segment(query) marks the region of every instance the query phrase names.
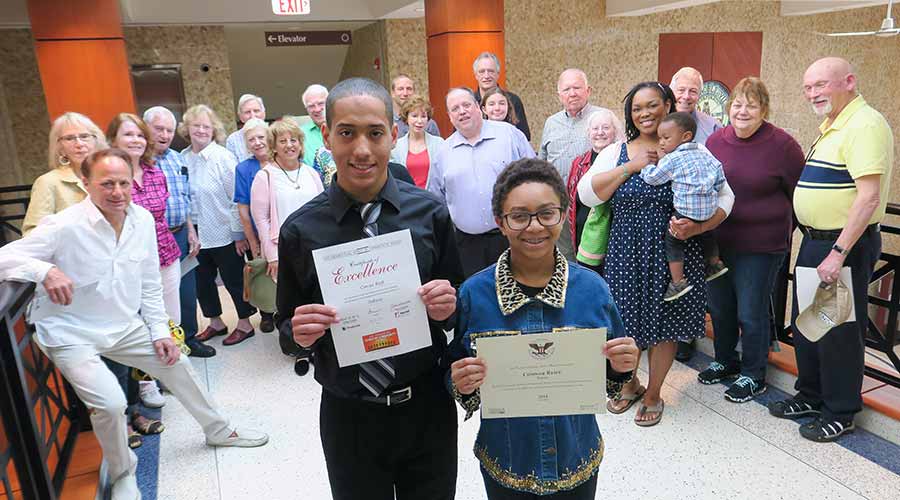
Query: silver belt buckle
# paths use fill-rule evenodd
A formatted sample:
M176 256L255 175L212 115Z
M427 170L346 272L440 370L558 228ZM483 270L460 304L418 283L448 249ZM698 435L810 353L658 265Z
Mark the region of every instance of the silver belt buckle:
M403 389L392 391L390 394L386 395L386 405L391 406L392 404L396 404L403 403L411 399L412 395L412 387L408 387Z

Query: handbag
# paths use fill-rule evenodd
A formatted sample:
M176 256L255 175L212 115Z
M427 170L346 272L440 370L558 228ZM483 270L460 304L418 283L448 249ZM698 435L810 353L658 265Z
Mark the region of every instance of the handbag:
M246 263L244 267L244 287L243 296L244 300L262 311L268 313L273 313L275 309L276 283L267 273L268 263L265 258L257 258Z
M580 262L592 266L597 266L601 264L607 253L612 216L611 208L609 203L604 203L591 208L582 231L581 240L577 252L576 259Z

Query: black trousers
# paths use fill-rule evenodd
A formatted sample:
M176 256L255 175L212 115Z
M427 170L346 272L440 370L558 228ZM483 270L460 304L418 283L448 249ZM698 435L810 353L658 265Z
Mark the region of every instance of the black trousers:
M337 396L323 388L320 410L320 432L332 493L334 500L394 500L396 491L396 500L453 500L455 496L457 469L457 423L455 405L443 384L439 369L413 382L412 399L404 403L390 406Z
M598 475L595 473L589 480L573 489L543 496L502 487L481 468L488 500L593 500L596 494Z
M244 319L249 317L256 312L255 308L243 300L243 273L244 259L236 253L234 242L225 246L216 248L204 248L200 250L197 256L198 263L196 276L197 296L204 317L208 318L219 317L222 313L222 308L215 280L217 273L221 278L232 299L239 318Z
M456 229L456 239L462 267L466 278L497 262L500 256L509 246L507 238L497 228L486 233L474 235Z
M795 385L799 397L816 405L821 404L822 416L827 419L851 420L862 408L861 392L863 379L865 344L864 340L868 324L868 285L881 251L881 235L876 226L870 226L859 239L845 259L844 265L851 268L853 293L856 321L842 324L834 328L817 342L810 342L795 328L798 311L796 288L793 294L792 317L792 326L795 351L798 368L798 378ZM795 265L805 267L817 267L831 250L834 240L817 240L804 236Z
M672 235L667 229L665 232L665 247L667 262L683 262L685 249L689 240L681 240ZM712 231L707 231L691 238L699 241L702 247L704 260L708 262L711 259L719 256L719 250L716 240ZM674 215L677 218L687 218L695 222L702 222L684 216L676 211Z

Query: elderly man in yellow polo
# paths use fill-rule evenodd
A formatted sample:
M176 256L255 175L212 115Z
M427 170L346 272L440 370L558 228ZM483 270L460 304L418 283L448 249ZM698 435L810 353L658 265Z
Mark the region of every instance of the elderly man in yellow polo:
M796 262L797 266L816 268L819 280L826 285L833 285L839 278L842 268L849 267L852 275L852 292L856 315L855 321L835 325L824 337L813 342L797 326L798 309L796 287L794 294L792 320L798 369L797 396L769 405L771 415L782 418L817 417L799 428L804 438L820 442L833 441L854 429L854 415L862 409L861 389L863 380L865 337L867 326L867 287L881 249L880 221L884 218L893 161L893 135L890 127L882 115L866 103L858 91L858 79L849 63L841 58L829 57L818 60L807 69L803 82L803 92L816 114L825 119L819 126L820 134L807 153L806 162L794 195L794 210L804 236Z

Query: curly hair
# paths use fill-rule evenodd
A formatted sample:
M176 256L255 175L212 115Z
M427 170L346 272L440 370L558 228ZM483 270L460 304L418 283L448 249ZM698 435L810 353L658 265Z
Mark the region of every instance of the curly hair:
M183 113L182 123L178 125L177 131L186 141L190 142L190 138L189 127L191 123L205 115L209 120L213 128L213 140L220 145L224 144L227 135L223 123L216 113L208 106L203 104L199 104L191 107Z
M305 135L296 121L292 118L286 116L270 124L267 130L267 144L271 155L270 159L274 159L278 155L275 151L275 147L278 137L286 133L299 141L299 160L302 162L305 151Z
M520 185L531 182L545 184L551 187L560 199L560 205L564 213L568 206L569 199L565 184L557 170L552 164L545 160L534 158L525 158L509 163L498 176L494 185L492 197L492 212L495 217L501 217L503 205L510 192Z
M410 113L415 110L420 110L424 111L429 119L433 119L433 108L429 101L425 97L418 95L412 95L403 105L402 103L399 115L403 122L407 122Z
M668 100L670 104L669 109L667 114L675 111L675 104L676 100L673 92L669 86L656 81L646 81L635 85L626 95L624 99L624 115L626 123L625 126L626 137L629 142L637 138L640 134L633 120L631 110L636 93L646 88L654 89L664 101Z

